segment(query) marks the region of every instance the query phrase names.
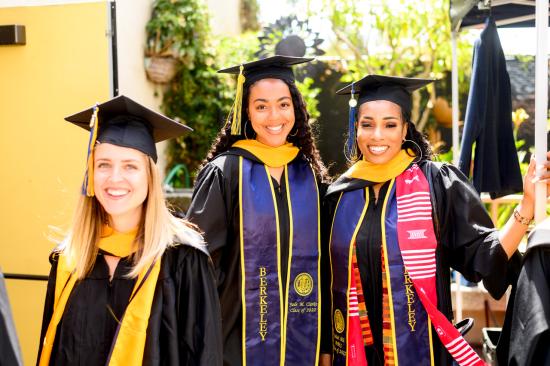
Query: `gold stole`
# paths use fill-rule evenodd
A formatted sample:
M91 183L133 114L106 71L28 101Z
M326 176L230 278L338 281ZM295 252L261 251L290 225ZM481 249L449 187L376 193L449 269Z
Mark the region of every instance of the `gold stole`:
M239 140L232 145L233 147L237 147L245 150L251 153L269 167L281 167L289 163L295 159L299 152L299 148L295 147L293 144L289 143L276 147L272 147L264 144L256 140L249 139L245 140Z
M157 282L160 271L160 260L158 259L143 269L139 274L121 323L110 357L109 365L141 365L145 348L146 332ZM43 341L43 346L39 361L39 366L45 366L49 365L56 334L57 327L63 315L68 299L77 280L74 266L63 252L59 255L55 290L53 314L50 320L45 337ZM105 226L99 244L99 248L112 254L125 257L135 252L136 248L134 241L137 230L127 233L119 233Z
M345 172L344 176L380 183L388 181L399 175L411 164L415 157L416 156L410 156L405 150L401 150L398 154L385 164L374 164L364 160L358 161Z

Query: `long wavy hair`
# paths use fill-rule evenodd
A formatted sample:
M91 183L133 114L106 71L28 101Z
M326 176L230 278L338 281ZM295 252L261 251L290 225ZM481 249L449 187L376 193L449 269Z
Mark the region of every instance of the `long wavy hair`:
M287 138L288 142L292 143L299 148L311 165L317 177L323 181L329 180L327 170L320 157L319 152L316 146L312 130L309 124L310 116L307 110L306 104L295 83L287 80L281 79L289 88L292 100L295 118L295 123ZM255 133L249 120L248 115L248 110L250 90L254 83L247 85L245 82L243 93L242 133L239 135L231 135L231 125L228 121L220 131L213 143L201 167L205 164L211 161L217 156L226 151L238 140L255 138Z
M160 175L154 161L148 156L146 165L148 180L148 193L143 205L143 210L136 237L138 251L132 255L133 265L128 277L133 278L138 276L140 272L154 260L160 258L167 248L175 245L179 242L193 244L198 247L205 244L195 226L186 221L173 216L167 207L163 194ZM76 208L71 229L67 238L62 245L60 249L66 256L75 269L77 277L82 280L93 268L99 250L98 245L103 225L108 222L108 214L94 195L92 198L81 194Z
M415 124L410 120L410 116L402 111L401 110L401 115L404 126L407 126L407 132L401 148L406 150L408 154L410 150L414 151L415 155L419 157L419 161L428 160L433 160L434 154L430 143L426 136L417 130ZM356 140L355 139L356 148L358 153L356 158L349 162L350 165L363 158ZM356 123L356 132L357 130L357 121ZM356 120L358 120L358 116L356 116ZM357 136L357 131L354 135ZM359 107L358 112L359 114Z

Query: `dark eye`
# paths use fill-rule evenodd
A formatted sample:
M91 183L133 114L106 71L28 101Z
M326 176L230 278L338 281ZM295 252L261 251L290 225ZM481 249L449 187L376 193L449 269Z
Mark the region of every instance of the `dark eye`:
M281 102L281 107L286 108L290 107L291 106L289 102L283 102L282 104Z
M393 128L397 127L397 123L393 122L388 122L386 125L387 128Z
M101 169L108 168L110 165L108 163L104 162L101 162L97 164L97 168Z
M361 124L360 122L361 127L367 128L372 127L372 122L370 121L361 121Z
M265 105L261 104L256 106L256 110L265 110L267 107Z

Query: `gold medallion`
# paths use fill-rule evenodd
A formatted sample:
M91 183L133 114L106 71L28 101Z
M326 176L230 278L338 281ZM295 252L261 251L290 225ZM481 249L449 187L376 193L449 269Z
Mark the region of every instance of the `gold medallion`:
M335 329L338 333L342 333L343 332L345 328L345 324L344 319L342 312L338 309L336 309L334 313L334 321Z
M312 292L313 288L313 279L311 275L305 272L299 274L295 277L294 284L294 288L297 294L301 296L306 296L308 295Z

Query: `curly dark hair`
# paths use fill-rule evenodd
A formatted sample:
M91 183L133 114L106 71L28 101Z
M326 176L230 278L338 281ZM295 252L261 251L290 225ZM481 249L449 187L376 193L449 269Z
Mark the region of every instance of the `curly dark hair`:
M292 143L299 148L311 165L317 177L323 182L327 182L329 178L327 170L321 159L317 148L312 130L309 124L310 115L307 111L306 104L295 83L291 81L281 79L289 88L293 104L295 119L295 123L287 138L288 142ZM243 131L240 135L231 135L231 123L226 123L218 134L211 147L211 148L202 164L201 168L207 163L211 161L217 156L226 151L238 140L255 137L255 133L247 116L250 89L254 84L247 85L245 82L243 93L242 125Z
M410 120L410 116L408 114L401 112L402 119L407 126L407 132L405 138L406 141L403 143L402 148L407 149L414 151L417 156L420 155L420 161L429 160L433 160L434 154L430 143L426 136L417 130L415 124ZM357 159L349 162L349 165L351 165L357 161L362 159L362 155L360 151L356 140L356 147L358 154Z
M418 155L419 151L418 150L420 147L420 154L421 156L420 161L427 160L433 160L434 154L430 143L425 134L423 134L417 130L415 124L410 121L406 121L408 126L407 131L405 138L406 140L403 144L403 148L411 149Z

